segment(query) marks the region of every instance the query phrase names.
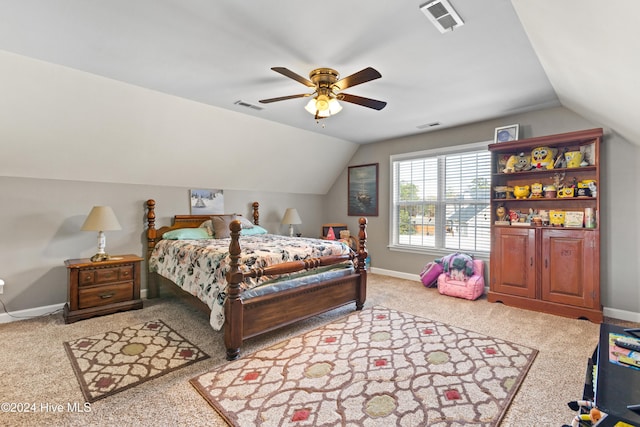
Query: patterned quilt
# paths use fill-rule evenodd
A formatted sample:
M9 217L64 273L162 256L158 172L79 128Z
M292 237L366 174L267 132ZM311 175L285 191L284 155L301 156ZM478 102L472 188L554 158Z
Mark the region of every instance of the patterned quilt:
M198 240L162 240L155 246L149 261L149 270L169 279L185 290L207 304L211 309L210 323L215 330L220 330L224 323L224 305L226 297L226 274L230 267L230 257L228 249L231 238L224 239ZM349 253L351 249L343 242L316 239L291 237L268 234L252 236L241 236L241 268L245 271L252 267L265 267L283 262L302 260L316 257ZM263 277L240 284L245 289L252 289L274 279L270 277Z

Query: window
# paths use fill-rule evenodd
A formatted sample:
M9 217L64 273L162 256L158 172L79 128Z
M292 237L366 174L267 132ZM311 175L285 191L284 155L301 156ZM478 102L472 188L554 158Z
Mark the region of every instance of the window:
M485 143L455 147L449 150L432 150L391 156L391 181L392 194L390 234L390 248L427 251L463 251L469 253L490 251L490 205L491 159Z

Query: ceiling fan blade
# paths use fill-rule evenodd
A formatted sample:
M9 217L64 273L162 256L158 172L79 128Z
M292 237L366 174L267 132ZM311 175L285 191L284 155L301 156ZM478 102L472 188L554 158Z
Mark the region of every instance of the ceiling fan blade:
M259 100L260 103L270 103L280 101L297 98L306 97L313 95L311 94L295 94L297 95L292 95L274 98Z
M335 85L341 90L351 87L373 80L377 79L381 77L381 75L378 71L371 67L369 67L362 70L344 78L336 82Z
M342 93L337 96L339 100L360 105L377 110L383 109L387 104L386 102L368 98Z
M315 84L309 80L290 70L284 67L272 67L271 69L283 75L299 82L309 87L315 88Z

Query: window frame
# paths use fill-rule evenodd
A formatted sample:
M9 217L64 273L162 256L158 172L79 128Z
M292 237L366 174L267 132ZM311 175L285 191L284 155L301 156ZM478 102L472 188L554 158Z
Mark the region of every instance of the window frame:
M395 210L394 193L396 184L394 181L394 162L425 158L430 157L454 155L475 151L488 150L489 145L493 143L492 140L484 141L447 147L437 148L413 152L394 154L390 156L389 161L389 223L388 221L389 230L388 243L387 248L392 251L412 253L427 254L443 256L457 250L438 247L422 247L415 245L407 245L394 242L395 230L396 226L395 221ZM486 251L476 251L464 250L465 253L481 258L488 258L491 248ZM489 198L486 203L490 206L490 198L491 191L489 191ZM491 167L488 178L491 183ZM439 183L439 187L444 184ZM439 198L441 189L439 191Z

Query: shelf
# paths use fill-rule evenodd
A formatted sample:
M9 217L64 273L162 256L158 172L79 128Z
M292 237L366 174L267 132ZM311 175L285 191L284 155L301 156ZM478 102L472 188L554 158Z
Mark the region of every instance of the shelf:
M495 177L520 177L537 176L541 176L546 175L551 176L556 173L565 173L565 175L569 173L584 172L590 171L594 171L598 168L595 165L591 166L585 166L577 168L563 168L535 170L523 171L506 173L502 172L493 173L492 175Z
M521 229L540 229L563 230L578 230L597 231L598 228L574 227L555 227L551 226L519 225L505 225L493 224L492 227L497 228Z
M537 203L550 201L548 202L562 201L560 202L579 201L596 201L596 197L576 197L554 198L547 198L544 197L540 198L529 198L519 199L515 198L503 199L491 199L491 203L512 202L535 202Z

